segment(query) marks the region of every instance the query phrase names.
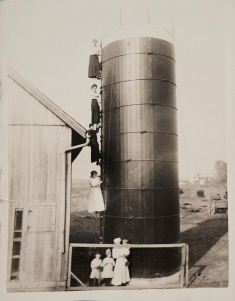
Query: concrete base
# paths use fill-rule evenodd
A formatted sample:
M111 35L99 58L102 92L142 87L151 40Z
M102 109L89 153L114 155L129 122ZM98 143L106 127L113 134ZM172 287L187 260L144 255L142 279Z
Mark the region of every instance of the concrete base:
M148 288L175 287L177 286L178 288L180 285L180 272L178 272L175 274L167 277L155 278L132 278L129 284L129 287L132 288L132 287L139 288L139 287L144 288Z
M132 278L129 284L125 286L112 286L108 287L104 286L94 287L84 287L80 286L76 287L72 287L68 290L73 291L77 291L98 290L127 290L148 289L158 289L177 288L181 288L182 286L180 282L180 271L175 274L167 277L157 278Z

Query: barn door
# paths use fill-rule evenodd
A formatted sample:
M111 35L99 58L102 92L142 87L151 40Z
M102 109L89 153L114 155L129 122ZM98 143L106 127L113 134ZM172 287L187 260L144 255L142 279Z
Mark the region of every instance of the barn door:
M56 228L56 203L42 203L40 204L26 204L24 210L23 242L22 247L21 282L41 282L56 281L57 252L58 240Z

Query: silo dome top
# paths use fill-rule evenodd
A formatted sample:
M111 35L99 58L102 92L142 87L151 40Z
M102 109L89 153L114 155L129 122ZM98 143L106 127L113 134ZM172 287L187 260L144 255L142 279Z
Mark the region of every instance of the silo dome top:
M109 44L115 41L127 38L138 37L149 37L162 39L174 44L174 30L172 14L169 9L164 8L154 9L140 9L132 8L134 9L116 10L110 13L105 17L103 34L102 41L102 48Z

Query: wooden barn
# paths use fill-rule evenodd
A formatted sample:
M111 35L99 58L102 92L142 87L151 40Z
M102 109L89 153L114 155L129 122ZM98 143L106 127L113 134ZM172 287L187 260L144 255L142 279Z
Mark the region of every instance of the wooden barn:
M7 287L8 291L41 290L65 290L67 274L69 237L69 214L71 187L71 166L81 149L65 152L67 149L85 142L86 130L44 95L23 78L9 66L8 70L9 88L8 96L9 102L8 114L9 132L9 220Z

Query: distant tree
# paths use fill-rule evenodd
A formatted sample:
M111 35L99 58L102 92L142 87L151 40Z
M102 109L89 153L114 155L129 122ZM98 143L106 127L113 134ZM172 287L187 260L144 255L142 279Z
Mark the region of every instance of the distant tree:
M197 196L200 197L205 197L204 190L198 190L197 192Z
M227 183L227 163L221 160L217 160L215 163L215 179L219 185L226 185Z

